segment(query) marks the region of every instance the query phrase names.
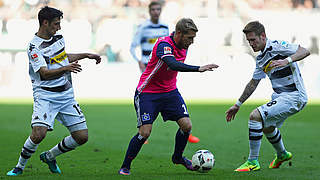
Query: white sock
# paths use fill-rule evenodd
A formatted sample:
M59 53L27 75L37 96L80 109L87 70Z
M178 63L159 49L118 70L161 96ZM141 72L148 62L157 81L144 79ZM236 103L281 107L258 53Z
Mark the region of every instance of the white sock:
M31 156L36 150L38 146L38 144L36 144L30 139L30 135L25 142L25 143L22 149L18 162L16 166L17 167L21 168L22 170L24 169L26 165L28 160Z
M279 129L275 128L273 132L268 134L265 134L268 140L273 146L274 148L277 152L277 156L279 157L282 153L286 151L282 140L281 134Z
M47 153L47 157L49 160L53 160L59 155L65 153L74 149L78 146L80 145L73 139L71 135L66 137L63 140L47 152L50 152L48 153Z
M259 153L261 144L261 140L263 136L262 128L262 124L261 122L253 121L250 120L248 124L249 128L249 143L250 151L249 155L248 160L257 160L259 156Z

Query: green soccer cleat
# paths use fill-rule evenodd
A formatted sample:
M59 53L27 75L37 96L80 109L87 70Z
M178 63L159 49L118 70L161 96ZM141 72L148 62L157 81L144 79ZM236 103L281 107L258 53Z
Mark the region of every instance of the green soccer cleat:
M233 171L242 172L246 172L260 170L260 165L258 161L259 160L247 160L246 162L236 169Z
M286 152L278 158L276 154L276 156L274 160L270 163L269 168L279 168L282 163L291 159L292 159L293 156L291 152Z
M14 168L7 173L7 176L18 176L22 174L23 172L24 171L20 168L16 167Z
M61 171L58 166L56 162L56 160L49 160L46 155L47 152L44 152L40 154L40 160L48 165L49 168L52 173L57 173L61 174Z

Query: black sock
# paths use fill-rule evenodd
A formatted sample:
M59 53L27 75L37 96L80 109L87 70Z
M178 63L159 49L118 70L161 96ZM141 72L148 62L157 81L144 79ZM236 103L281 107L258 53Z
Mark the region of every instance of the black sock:
M184 132L179 128L176 134L175 141L175 148L173 156L176 159L181 159L182 157L183 152L187 144L188 138L190 134L190 132Z
M138 133L131 139L126 153L125 158L121 167L121 168L125 168L130 169L131 164L132 160L136 157L145 141L147 140Z

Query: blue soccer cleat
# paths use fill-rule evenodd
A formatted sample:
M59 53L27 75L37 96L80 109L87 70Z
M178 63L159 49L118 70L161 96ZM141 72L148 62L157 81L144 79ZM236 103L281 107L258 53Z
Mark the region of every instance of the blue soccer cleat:
M172 162L175 164L180 164L184 166L187 170L194 171L194 167L193 169L192 164L191 160L190 160L185 157L180 158L182 159L177 159L173 157L175 156L172 156Z
M130 175L130 173L129 169L125 168L122 168L117 172L121 175Z
M7 176L18 176L22 174L23 172L24 171L20 168L16 167L14 168L7 173Z
M47 152L44 152L40 154L40 160L48 165L49 168L52 173L57 173L61 174L61 171L58 166L56 162L56 160L49 160L46 155Z

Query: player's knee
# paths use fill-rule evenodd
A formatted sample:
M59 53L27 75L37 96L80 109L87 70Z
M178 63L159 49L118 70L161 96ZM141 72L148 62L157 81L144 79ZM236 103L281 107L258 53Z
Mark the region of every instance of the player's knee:
M144 129L140 131L139 130L139 134L146 139L150 136L151 132L151 128L150 130L148 129Z
M40 133L32 133L31 137L30 135L30 139L31 139L33 143L38 144L45 138L46 134Z
M274 126L269 126L271 127L267 127L263 128L263 133L268 134L274 132L275 128Z
M262 120L260 113L256 108L255 110L253 110L250 114L250 115L249 119L255 121L261 122Z
M80 145L85 144L88 140L88 134L83 134L85 135L82 135L76 138L75 141Z

